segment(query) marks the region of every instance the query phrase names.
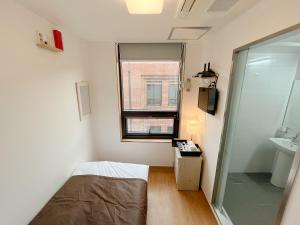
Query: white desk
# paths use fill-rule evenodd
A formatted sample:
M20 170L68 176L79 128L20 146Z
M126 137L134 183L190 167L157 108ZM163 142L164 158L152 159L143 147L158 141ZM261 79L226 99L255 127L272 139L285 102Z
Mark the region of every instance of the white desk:
M197 191L199 190L201 169L203 157L202 156L198 157L185 157L187 156L182 157L178 148L176 146L175 148L175 171L176 183L178 190L190 190Z

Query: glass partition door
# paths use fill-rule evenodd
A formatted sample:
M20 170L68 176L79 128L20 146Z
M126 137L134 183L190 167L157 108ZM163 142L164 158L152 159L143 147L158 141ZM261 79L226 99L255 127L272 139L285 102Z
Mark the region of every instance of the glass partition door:
M292 184L295 168L299 167L296 155L300 155L297 151L299 137L298 124L300 120L298 102L300 95L298 84L297 71L300 71L300 54L284 52L275 52L264 46L254 46L247 50L241 51L235 55L233 73L231 79L231 86L227 106L225 128L224 128L213 199L213 206L222 224L247 225L274 225L283 211L282 203L287 195L285 194Z

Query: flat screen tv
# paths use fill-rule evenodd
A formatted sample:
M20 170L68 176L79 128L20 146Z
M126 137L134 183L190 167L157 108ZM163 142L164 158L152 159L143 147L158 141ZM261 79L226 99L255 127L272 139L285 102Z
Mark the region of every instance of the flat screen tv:
M202 110L212 115L215 115L217 107L218 97L219 94L217 89L215 88L200 87L199 90L198 103L198 107Z

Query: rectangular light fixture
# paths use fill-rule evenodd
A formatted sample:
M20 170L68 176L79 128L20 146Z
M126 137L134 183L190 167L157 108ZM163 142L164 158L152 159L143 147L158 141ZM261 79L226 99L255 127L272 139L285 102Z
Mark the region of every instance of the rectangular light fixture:
M165 0L125 0L126 2L127 7L130 14L161 14L163 9L164 1Z
M168 38L170 40L195 40L199 39L206 33L210 30L210 27L173 27Z
M211 5L207 11L210 12L225 12L231 9L238 1L239 0L215 0Z

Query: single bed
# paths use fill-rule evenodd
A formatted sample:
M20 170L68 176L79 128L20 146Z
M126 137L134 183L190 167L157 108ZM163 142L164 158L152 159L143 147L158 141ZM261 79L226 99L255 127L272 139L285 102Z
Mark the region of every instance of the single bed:
M78 168L74 171L72 176L64 185L50 200L35 218L28 225L145 225L147 213L147 189L148 173L149 167L146 165L102 161L100 162L89 162L80 164Z

